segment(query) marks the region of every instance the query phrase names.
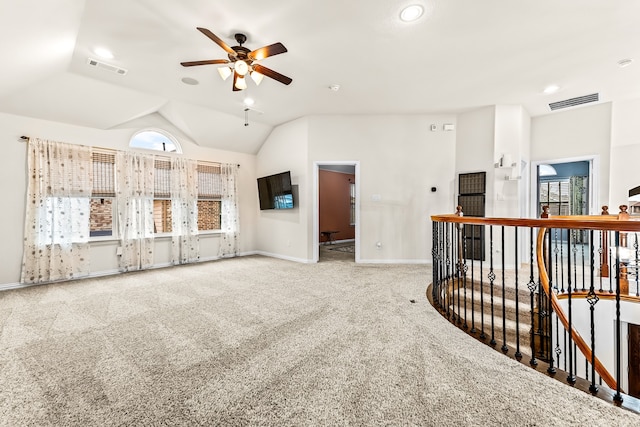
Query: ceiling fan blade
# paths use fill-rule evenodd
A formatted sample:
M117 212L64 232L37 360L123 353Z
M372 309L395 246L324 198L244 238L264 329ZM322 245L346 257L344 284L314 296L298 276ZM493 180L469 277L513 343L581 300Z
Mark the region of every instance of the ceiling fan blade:
M260 60L268 57L287 52L286 48L283 44L278 42L271 45L260 48L255 50L251 52L247 55L250 59L255 60Z
M233 73L232 90L235 91L239 91L241 90L236 87L237 77L238 79L238 74L235 72Z
M197 61L181 62L181 65L185 67L204 65L215 64L227 64L231 61L224 59L217 59L215 60L207 60Z
M221 39L214 34L209 30L205 28L199 27L196 28L206 36L217 44L228 53L234 57L238 54Z
M252 64L254 71L278 81L283 84L288 85L292 82L292 79L277 72L259 64Z

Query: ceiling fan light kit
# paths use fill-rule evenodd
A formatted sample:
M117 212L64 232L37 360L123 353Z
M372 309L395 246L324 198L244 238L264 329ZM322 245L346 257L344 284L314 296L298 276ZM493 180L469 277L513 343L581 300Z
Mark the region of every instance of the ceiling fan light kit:
M249 71L249 67L246 62L242 60L239 60L235 62L234 68L235 72L244 77L247 73Z
M251 51L242 45L246 42L247 36L238 32L234 37L239 46L229 47L224 41L207 29L199 27L197 29L227 52L229 59L219 59L183 62L180 64L185 67L216 64L229 64L223 67L219 67L218 71L222 79L225 80L233 74L233 81L232 90L237 91L247 89L246 76L248 73L256 85L260 84L264 76L271 78L283 84L288 85L292 82L292 79L262 65L257 62L269 57L287 52L286 47L281 43L276 43Z
M225 80L233 73L229 67L220 67L217 69L222 79Z
M236 89L243 90L247 88L246 79L242 76L238 76L234 85Z
M255 71L252 71L250 74L251 77L254 82L258 87L262 81L264 77L263 75Z

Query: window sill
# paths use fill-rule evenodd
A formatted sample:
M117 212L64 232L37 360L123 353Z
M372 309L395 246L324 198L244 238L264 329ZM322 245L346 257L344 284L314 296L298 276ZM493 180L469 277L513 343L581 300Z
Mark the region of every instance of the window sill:
M119 242L120 240L119 238L112 236L95 236L91 237L88 243L96 243L100 244L102 243ZM212 236L219 235L223 233L221 230L209 230L205 231L200 231L198 235L201 236ZM161 239L172 238L172 232L168 232L166 233L156 233L153 238L156 239Z

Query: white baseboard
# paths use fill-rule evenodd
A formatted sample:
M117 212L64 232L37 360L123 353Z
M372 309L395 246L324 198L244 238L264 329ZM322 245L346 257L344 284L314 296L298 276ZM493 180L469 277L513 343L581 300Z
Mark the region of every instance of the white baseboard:
M418 264L431 265L433 261L424 259L360 259L357 263L368 264Z
M30 287L58 283L69 282L75 280L79 280L109 276L120 274L124 273L117 269L113 269L111 270L107 270L92 272L88 275L76 279L39 283L31 284L33 283L8 283L0 284L0 291L25 288ZM170 263L162 263L156 264L144 270L159 269L174 266ZM224 259L220 257L209 257L205 258L201 258L198 263L214 261ZM258 252L254 251L244 252L239 254L239 256L247 256L259 254ZM133 270L136 271L145 271L143 270Z
M340 240L333 240L330 242L320 242L321 245L329 245L337 243L355 243L356 241L356 239L344 239Z
M0 284L0 291L1 291L24 288L34 286L36 286L36 284L32 284L14 283L6 283L4 284Z
M432 260L416 259L361 259L356 263L367 264L421 264L432 265ZM315 262L311 260L261 251L249 251L238 254L240 257L245 256L258 255L306 264ZM64 281L52 282L35 284L11 283L0 284L0 291L24 288L54 283L60 283ZM120 270L114 269L90 273L89 275L78 279L78 280L90 278L95 278L114 275L121 274ZM156 264L148 269L156 269L170 267L172 263ZM224 258L218 257L208 257L206 258L201 258L199 262L207 262L219 260Z
M293 257L288 256L279 254L270 253L262 251L256 251L255 254L270 257L275 258L301 263L315 263L312 260Z

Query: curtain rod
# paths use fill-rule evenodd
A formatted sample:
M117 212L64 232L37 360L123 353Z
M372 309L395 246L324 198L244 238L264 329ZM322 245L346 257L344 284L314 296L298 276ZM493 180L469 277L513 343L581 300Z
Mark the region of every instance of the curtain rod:
M23 135L19 137L19 138L21 142L29 141L31 137ZM91 147L93 148L97 148L102 150L117 151L119 151L111 148L97 147ZM217 163L220 165L222 164L219 162L212 162L208 161L206 162L213 163ZM240 168L241 165L240 164L236 164L237 168Z

